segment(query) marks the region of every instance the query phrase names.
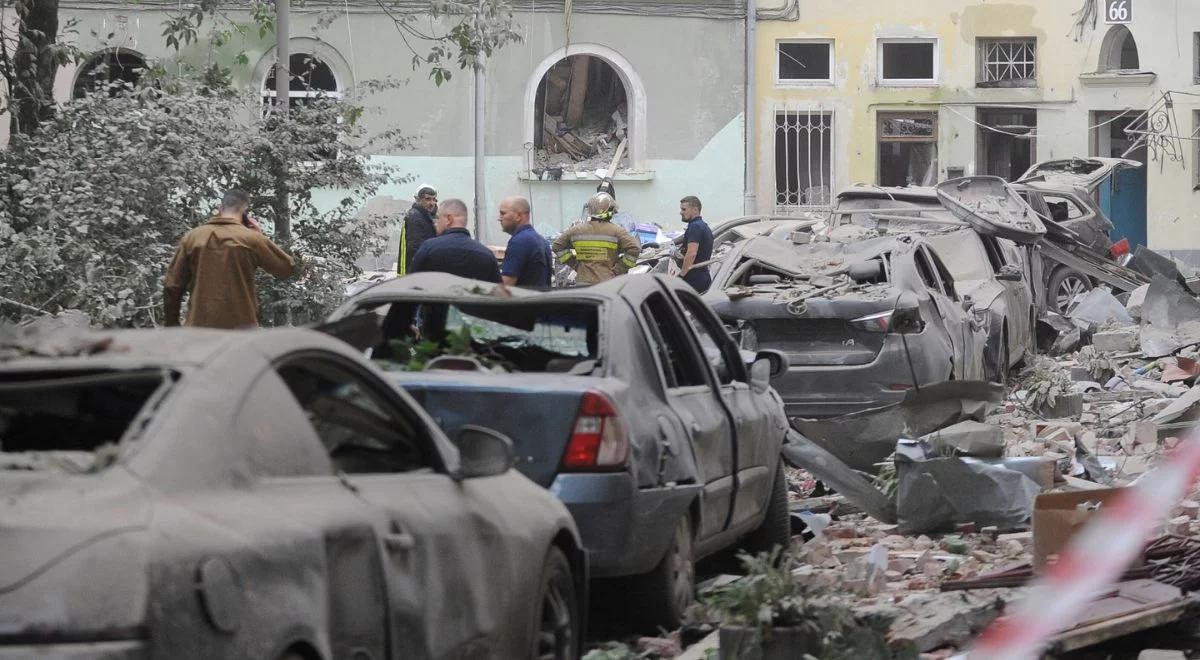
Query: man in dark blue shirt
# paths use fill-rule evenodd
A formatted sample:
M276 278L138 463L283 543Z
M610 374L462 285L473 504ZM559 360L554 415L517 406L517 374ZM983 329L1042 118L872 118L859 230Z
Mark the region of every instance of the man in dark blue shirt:
M684 254L681 277L701 294L707 291L711 284L711 276L707 265L695 267L695 264L707 262L711 258L713 246L713 233L701 216L701 202L696 196L688 196L681 199L680 212L681 218L688 225L683 238Z
M504 198L499 207L499 221L503 230L511 235L500 271L503 283L510 286L533 287L550 287L552 274L550 244L531 226L529 201L522 196Z
M500 274L496 259L491 251L470 236L467 228L467 206L459 199L450 199L443 202L438 209L436 225L437 237L424 241L414 257L410 272L444 272L472 279L500 283Z

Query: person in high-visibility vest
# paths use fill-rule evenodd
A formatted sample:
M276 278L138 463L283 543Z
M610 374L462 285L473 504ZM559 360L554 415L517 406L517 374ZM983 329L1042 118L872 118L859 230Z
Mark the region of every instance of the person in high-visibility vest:
M592 284L602 282L625 273L634 266L641 251L641 245L623 227L611 221L617 209L615 201L611 195L601 192L595 194L588 202L588 220L571 226L555 238L551 247L556 259L576 271L576 282L580 284Z

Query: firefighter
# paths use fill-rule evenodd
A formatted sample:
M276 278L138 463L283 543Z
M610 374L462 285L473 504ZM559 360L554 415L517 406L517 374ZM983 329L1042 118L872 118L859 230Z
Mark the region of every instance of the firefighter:
M604 192L598 192L587 202L588 221L572 225L553 240L552 250L556 259L576 271L576 282L580 284L596 284L625 273L634 265L641 250L640 244L621 226L611 222L617 206L612 196Z

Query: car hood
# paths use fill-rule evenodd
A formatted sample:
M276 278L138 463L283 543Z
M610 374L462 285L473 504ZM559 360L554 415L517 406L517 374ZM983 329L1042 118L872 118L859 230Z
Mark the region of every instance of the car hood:
M58 473L4 473L0 483L0 594L13 590L96 541L126 533L146 529L150 521L151 506L142 484L122 468L115 467L100 475L69 476Z

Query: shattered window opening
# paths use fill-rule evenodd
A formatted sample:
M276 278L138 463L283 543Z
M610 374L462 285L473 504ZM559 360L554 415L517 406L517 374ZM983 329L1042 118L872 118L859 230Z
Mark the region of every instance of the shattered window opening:
M373 310L382 323L383 343L372 351L372 357L386 368L421 369L428 360L441 355L458 355L472 357L506 371L533 373L591 373L600 363L599 336L599 304L579 303L469 304L431 303L419 304L398 302L383 305Z
M934 236L927 236L927 240L937 249L952 277L957 281L980 280L990 279L993 272L999 269L994 264L992 258L980 241L967 234L974 234L974 230L969 230Z
M106 87L110 96L115 94L120 88L131 89L137 84L148 67L146 61L140 54L128 49L117 48L95 55L80 68L72 89L72 99L79 99L92 92Z
M432 468L433 464L429 449L429 443L420 426L398 413L354 373L331 362L322 360L302 360L280 366L278 374L305 413L329 455L336 470L348 474L408 472Z
M1114 25L1109 30L1103 40L1101 47L1101 55L1098 70L1102 72L1111 71L1133 71L1140 70L1140 59L1135 39L1126 25Z
M1001 39L979 38L977 42L979 66L976 85L983 87L1031 87L1036 85L1036 38L1012 39Z
M592 172L598 169L608 169L622 141L627 143L616 170L630 168L630 144L628 138L629 109L627 100L629 93L620 75L610 63L598 56L582 54L565 57L549 69L540 82L535 96L534 121L535 176L552 179L561 178L563 171Z
M708 385L707 380L699 363L691 359L690 345L685 332L664 294L656 293L647 297L641 308L642 315L651 328L653 341L656 345L656 352L661 358L662 375L668 389Z
M1058 222L1081 219L1088 215L1076 202L1066 197L1051 195L1043 193L1043 197L1047 205L1051 212L1051 219Z
M144 411L160 398L172 381L168 373L155 369L134 371L68 371L7 373L0 377L0 469L41 471L53 469L74 474L96 472L116 462L121 444L140 430Z
M716 373L720 383L729 384L736 380L744 382L746 378L738 352L723 332L719 321L713 318L711 310L695 295L681 291L678 296L684 308L684 316L691 325L699 338L702 349Z
M833 113L816 110L777 111L775 135L775 181L777 213L785 214L812 207L827 207L831 204L833 183Z
M878 43L879 60L878 65L880 83L894 85L917 84L935 84L937 76L937 39L881 39Z
M777 81L781 83L832 83L833 59L833 42L829 40L790 40L777 42Z
M937 180L937 113L884 113L878 113L878 185L887 187L896 186L932 186Z

